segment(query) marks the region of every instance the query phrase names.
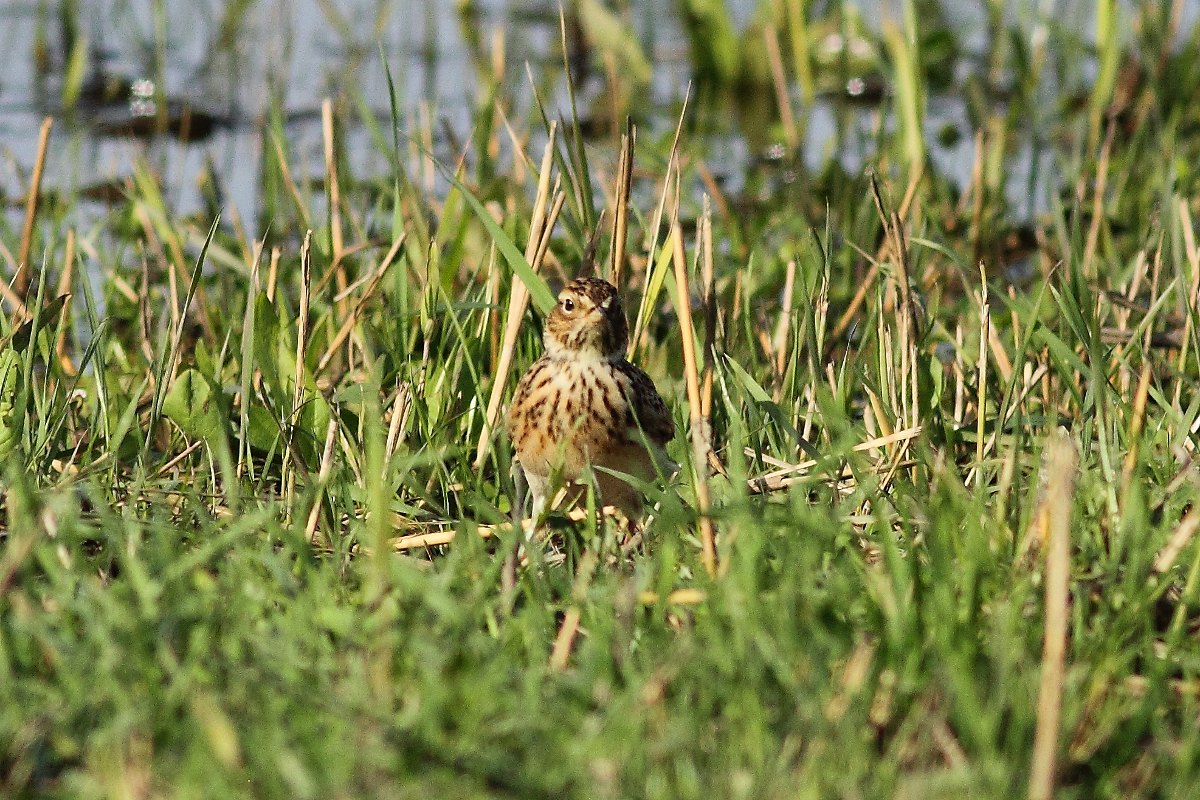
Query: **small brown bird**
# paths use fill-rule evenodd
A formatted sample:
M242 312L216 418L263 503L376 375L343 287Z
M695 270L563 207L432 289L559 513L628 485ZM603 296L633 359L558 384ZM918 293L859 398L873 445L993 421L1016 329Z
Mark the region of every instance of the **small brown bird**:
M661 449L674 437L675 427L669 411L648 375L624 357L629 335L628 323L615 286L598 278L580 278L565 286L543 329L544 354L522 377L506 417L506 426L534 499L533 514L536 520L544 509L556 472L568 486L583 478L588 465L603 467L649 481L676 468ZM632 521L640 517L642 503L640 494L630 483L597 469L595 476L603 503L619 508ZM575 484L572 501L579 500L583 487Z

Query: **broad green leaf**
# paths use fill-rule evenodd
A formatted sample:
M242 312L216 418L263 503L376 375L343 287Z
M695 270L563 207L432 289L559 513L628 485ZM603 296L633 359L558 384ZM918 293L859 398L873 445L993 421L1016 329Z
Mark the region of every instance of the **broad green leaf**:
M258 403L254 403L249 406L247 439L251 447L261 451L267 451L280 448L282 441L282 433L278 422L267 408Z
M208 441L221 433L221 417L217 406L218 398L207 380L196 369L188 369L181 373L173 383L163 403L163 413L191 438Z
M310 389L306 394L297 419L294 419L296 447L311 467L316 468L319 464L323 449L328 427L333 411L330 405L323 395Z
M289 339L280 322L278 309L263 293L255 299L255 326L253 334L253 347L254 367L260 371L264 387L277 402L288 396L288 391L279 367L281 359L280 351L289 345Z

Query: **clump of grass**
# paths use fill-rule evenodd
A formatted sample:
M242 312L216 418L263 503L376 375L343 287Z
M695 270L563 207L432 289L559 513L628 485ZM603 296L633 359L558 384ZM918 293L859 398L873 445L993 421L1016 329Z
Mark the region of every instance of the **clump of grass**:
M231 214L196 221L175 213L148 164L128 184L123 205L99 225L79 229L71 200L29 211L28 288L15 287L0 321L0 431L6 524L0 546L0 794L13 797L188 794L277 797L434 795L550 797L1191 796L1196 790L1199 547L1194 538L1198 254L1187 165L1200 154L1182 114L1160 114L1157 83L1129 80L1104 137L1090 142L1091 107L1055 128L1062 182L1046 191L1050 211L1029 221L979 212L990 154L981 135L973 184L960 191L913 151L911 121L880 129L873 175L849 174L832 158L801 199L790 188L730 198L711 179L704 151L681 123L660 139L629 128L624 159L587 147L573 112L561 127L544 104L514 119L506 86L478 113L487 135L445 158L434 156L430 123L406 120L393 99L392 129L383 132L352 89L323 108L325 178L318 192L304 190L280 119L267 120L262 206L278 213L262 241L248 241ZM684 467L675 485L646 487L658 510L640 540L623 551L610 523L591 514L530 543L513 519L512 449L493 426L515 370L535 356L550 283L584 268L616 274L638 314L632 350L673 404L681 432L670 453ZM1033 226L1032 280L1009 281L993 227ZM388 174L354 175L339 131L372 124ZM1021 113L998 117L1000 142L1020 138ZM919 35L890 45L915 70ZM1122 109L1147 109L1131 134L1118 125Z

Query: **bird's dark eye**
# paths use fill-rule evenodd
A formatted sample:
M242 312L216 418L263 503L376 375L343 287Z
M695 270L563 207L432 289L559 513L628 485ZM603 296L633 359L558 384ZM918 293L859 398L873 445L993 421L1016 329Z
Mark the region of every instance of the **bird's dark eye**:
M575 307L574 301L569 298L565 298L562 302L562 307L564 311L569 313L573 311Z

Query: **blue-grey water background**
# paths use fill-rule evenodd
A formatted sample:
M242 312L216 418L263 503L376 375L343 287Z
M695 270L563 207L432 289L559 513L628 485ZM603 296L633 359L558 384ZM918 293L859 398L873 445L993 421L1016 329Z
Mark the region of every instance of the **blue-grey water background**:
M37 131L45 115L57 117L44 184L49 189L78 188L129 176L137 159L144 156L163 172L171 207L184 214L198 204L196 180L208 161L220 178L225 199L256 234L257 189L264 137L260 123L274 89L282 92L287 134L298 173L318 176L322 172L321 100L353 84L383 121L389 117L389 97L382 56L387 56L399 94L402 134L414 130L422 114L438 123L430 128L466 139L480 92L480 59L469 41L489 47L494 31L503 29L510 95L529 98L525 64L535 75L561 66L557 3L534 0L475 0L471 15L462 15L451 0L265 0L237 5L219 0L74 0L76 35L86 37L96 65L106 73L136 78L155 75L156 43L164 43L161 75L166 93L231 120L204 141L182 144L166 137L150 141L98 134L81 114L65 121L58 104L67 55L57 48L60 1L6 0L0 3L0 190L11 215L17 215L37 148ZM675 0L633 0L628 14L653 66L653 78L640 106L650 110L643 124L660 130L673 126L692 77L687 41ZM861 136L834 129L847 118L836 116L828 100L804 108L804 160L814 170L828 157L838 157L848 170L862 169L872 157L870 132L891 109L888 101L860 109L850 120ZM931 162L940 173L963 185L969 178L975 148L963 100L951 91L928 97L926 128ZM710 114L701 128L710 161L734 187L764 146L730 115ZM1010 205L1019 216L1041 211L1044 198L1028 191L1032 171L1053 169L1047 153L1031 141L1018 144L1007 178ZM1090 1L1026 0L1010 4L1006 13L1026 23L1028 37L1038 36L1037 26L1076 18L1087 37ZM944 11L967 58L986 49L986 3L944 3ZM365 129L353 126L341 135L357 174L386 174L389 167ZM878 30L885 18L900 20L899 2L854 1L866 27ZM726 0L736 25L746 27L759 5L759 0ZM241 7L237 37L223 42L219 27L231 7ZM1200 0L1187 2L1181 31L1190 31L1200 16ZM602 136L592 144L599 159L615 159L611 139ZM33 52L40 24L48 52ZM566 101L561 85L550 103L562 111ZM1086 83L1089 64L1080 64L1076 71ZM51 65L39 75L38 58ZM337 17L346 24L341 32L332 22ZM947 127L960 135L946 138Z

